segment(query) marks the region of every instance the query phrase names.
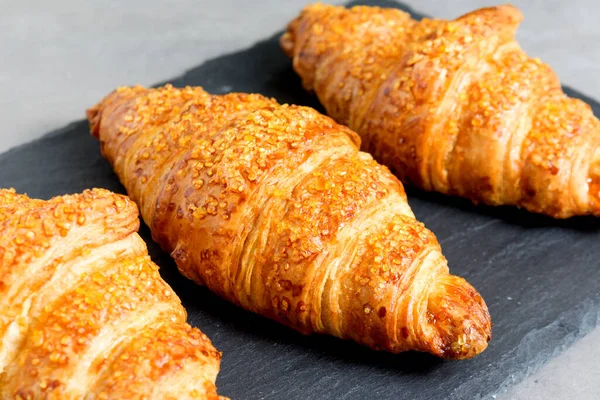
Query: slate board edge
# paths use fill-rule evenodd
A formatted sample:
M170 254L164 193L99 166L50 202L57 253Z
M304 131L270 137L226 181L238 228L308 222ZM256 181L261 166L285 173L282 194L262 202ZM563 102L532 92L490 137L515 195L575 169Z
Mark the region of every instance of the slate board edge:
M525 368L519 372L513 374L500 383L495 392L490 393L491 396L501 395L505 393L515 385L523 381L544 367L547 363L561 354L589 333L600 325L600 311L590 301L583 304L575 310L571 310L563 313L559 318L550 324L542 328L532 332L524 338L519 345L510 356L516 359L523 357L527 358L523 361ZM561 338L561 343L553 349L551 349L542 345L544 335L550 335L555 334L565 326L570 326L574 330ZM533 357L527 357L527 353L538 353ZM466 383L456 390L460 393L462 386L469 385Z

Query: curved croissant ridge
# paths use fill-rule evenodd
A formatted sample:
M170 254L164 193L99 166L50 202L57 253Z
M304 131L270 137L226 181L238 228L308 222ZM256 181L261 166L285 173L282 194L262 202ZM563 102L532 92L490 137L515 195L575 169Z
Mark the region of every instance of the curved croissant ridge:
M121 87L88 111L92 132L100 141L103 154L110 161L132 199L137 202L155 240L172 255L183 274L242 307L278 321L304 333L320 332L354 340L376 349L398 352L408 350L427 351L445 358L467 358L482 352L490 338L491 324L487 308L475 290L465 281L448 275L448 267L434 235L414 218L401 183L384 167L358 149L358 135L308 107L283 105L259 95L238 93L212 96L200 88L175 88L168 85L161 88Z
M329 114L361 135L364 149L390 168L404 181L428 190L457 195L493 205L514 205L558 218L589 214L600 216L596 156L600 143L600 123L586 102L566 96L555 73L539 59L528 57L515 40L515 32L523 17L518 9L509 5L480 9L451 21L426 19L418 22L400 10L360 6L349 9L318 4L306 8L290 25L280 41L284 52L293 59L293 65L307 89L314 90Z
M220 354L215 350L206 336L186 323L186 313L172 289L160 277L157 266L149 259L145 243L136 233L139 226L137 207L127 198L102 189L87 190L80 194L56 197L48 201L31 199L12 190L0 189L0 399L69 399L98 398L218 399L214 383L219 367ZM177 386L168 386L168 382L178 382Z

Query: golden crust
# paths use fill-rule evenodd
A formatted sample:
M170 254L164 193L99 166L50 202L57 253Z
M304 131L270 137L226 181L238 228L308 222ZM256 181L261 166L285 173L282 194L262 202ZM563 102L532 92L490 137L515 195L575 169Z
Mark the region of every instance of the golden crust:
M112 398L150 398L154 387L159 387L161 381L180 374L179 370L191 363L204 364L186 376L197 383L195 388L180 388L173 392L182 398L191 397L185 390L196 391L196 398L217 398L214 386L220 356L206 337L186 323L186 313L175 293L160 277L157 266L150 260L144 243L136 232L139 226L137 207L126 197L99 189L89 190L77 195L56 197L47 201L33 199L2 188L0 197L0 397L22 399L47 398L82 398L88 393L95 393L100 399L105 391ZM128 357L131 346L141 346L147 336L153 339L136 357ZM139 367L129 374L132 368L143 363L151 367L144 369ZM157 338L162 331L178 333Z
M562 91L557 77L547 65L525 55L513 37L522 17L520 11L511 5L480 9L452 21L425 19L417 22L399 10L360 6L349 9L319 4L307 7L291 24L281 39L281 44L307 89L314 90L330 115L358 132L363 140L363 147L404 181L428 190L457 195L494 205L514 205L558 218L590 214L599 215L600 123L586 103L567 97Z
M172 255L182 273L236 304L287 325L303 333L325 333L354 340L371 347L396 352L411 350L427 351L446 358L470 358L485 349L492 330L487 308L475 290L461 279L454 290L448 290L448 268L433 234L413 217L401 183L386 168L376 163L369 155L358 151L359 139L355 133L310 108L277 104L274 100L247 94L209 95L200 88L175 88L167 86L157 89L121 88L109 95L88 113L93 134L103 143L104 152L133 199L140 204L142 215L159 244ZM434 314L452 317L435 320L426 316ZM453 299L454 293L467 294Z

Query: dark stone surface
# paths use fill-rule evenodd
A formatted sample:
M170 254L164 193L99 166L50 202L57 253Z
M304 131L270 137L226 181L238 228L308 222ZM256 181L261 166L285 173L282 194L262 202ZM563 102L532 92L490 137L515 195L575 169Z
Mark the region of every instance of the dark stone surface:
M409 201L418 218L437 234L453 272L468 279L481 293L488 304L494 322L493 339L487 351L473 360L454 362L442 361L426 354L410 353L395 355L372 351L352 343L325 336L305 337L275 323L237 308L179 275L173 262L151 240L146 226L140 231L164 277L181 297L188 311L190 322L204 331L224 354L218 382L220 392L234 399L364 399L368 398L411 399L460 399L489 398L528 374L600 323L600 269L598 263L600 256L600 220L581 217L561 222L512 208L477 207L466 201L409 189ZM100 155L98 145L89 134L87 122L79 121L34 142L14 149L0 156L0 185L43 198L93 187L102 187L123 193L124 189ZM277 35L246 50L209 61L171 82L177 85L202 85L209 91L216 93L232 91L259 92L285 102L310 105L322 110L314 97L304 92L286 57L279 51ZM569 89L569 94L587 100L599 116L600 105ZM397 3L378 1L377 3L391 6Z

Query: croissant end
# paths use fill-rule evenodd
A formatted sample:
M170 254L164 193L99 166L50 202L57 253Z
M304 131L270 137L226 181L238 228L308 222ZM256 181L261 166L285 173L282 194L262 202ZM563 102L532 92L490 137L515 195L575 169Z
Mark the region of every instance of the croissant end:
M102 104L100 103L95 106L90 108L86 112L86 116L90 124L91 133L95 138L99 138L100 126L101 114Z
M593 215L600 216L600 147L595 152L595 153L592 159L591 164L588 175L588 190L590 207L591 207Z
M293 57L294 46L295 44L294 31L295 30L290 27L288 31L281 36L280 40L280 44L285 54L289 57Z
M428 300L427 311L428 322L435 328L430 331L432 337L426 342L430 347L428 351L441 357L449 359L462 359L474 357L485 349L491 339L491 319L485 302L476 290L465 279L452 275L442 275L438 281Z

